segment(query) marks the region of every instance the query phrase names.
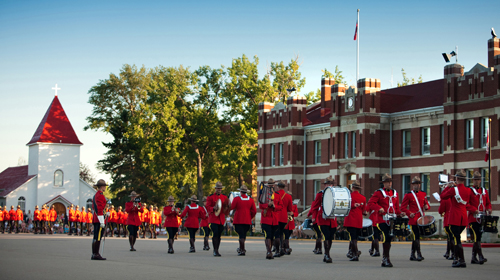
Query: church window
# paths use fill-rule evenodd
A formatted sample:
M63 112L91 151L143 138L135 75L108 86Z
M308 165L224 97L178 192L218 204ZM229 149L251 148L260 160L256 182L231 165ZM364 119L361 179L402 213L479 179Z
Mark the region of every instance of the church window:
M60 170L56 170L54 174L54 186L57 187L62 187L63 185L63 172Z
M25 207L26 201L25 197L21 196L22 197L19 197L18 201L18 205L19 205L21 210L24 212L25 212Z

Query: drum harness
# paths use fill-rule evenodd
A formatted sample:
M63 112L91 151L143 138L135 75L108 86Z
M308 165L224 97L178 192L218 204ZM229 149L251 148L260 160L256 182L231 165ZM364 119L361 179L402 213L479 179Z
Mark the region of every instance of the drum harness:
M483 195L485 195L486 194L485 189L486 188L482 187L482 192L480 193L477 192L475 188L476 187L471 187L472 190L476 196L479 195L479 200L478 211L481 212L481 207L482 205L482 209L486 210L483 200ZM482 219L479 215L479 219L477 216L476 219L477 223L481 224L482 220Z
M414 191L412 190L411 192L413 195L415 199L420 213L423 218L424 214L422 210L417 197Z
M391 196L387 195L384 189L380 189L380 190L385 198L389 198L389 206L387 210L387 214L386 215L390 213L391 212L390 210L392 207L392 213L395 214L395 210L394 205L392 201L392 198L395 198L397 194L397 190L393 190L393 196ZM395 219L392 217L386 217L389 219L383 219L387 221L386 222L390 227L390 235L393 236L394 228L394 223Z

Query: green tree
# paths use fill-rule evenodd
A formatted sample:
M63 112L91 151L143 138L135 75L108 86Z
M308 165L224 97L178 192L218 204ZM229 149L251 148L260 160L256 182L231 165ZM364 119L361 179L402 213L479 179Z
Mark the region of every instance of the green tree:
M299 57L297 56L293 59L292 59L288 65L285 65L282 60L280 63L272 62L268 76L272 77L272 86L274 89L274 99L270 102L279 101L286 103L287 98L290 94L287 89L295 88L297 92L300 92L300 89L304 87L306 80L305 78L301 78L301 74L299 71L300 65L298 62Z
M322 78L332 78L335 80L335 84L347 84L347 83L344 76L342 75L342 71L340 71L338 65L336 65L334 72L334 73L329 72L326 68L324 70L320 70L323 72Z
M308 93L303 96L305 96L307 101L307 105L309 105L317 102L321 100L321 91L322 90L318 89L315 91L311 91Z
M408 78L406 73L404 69L402 67L401 73L402 71L403 81L400 83L399 81L397 85L399 87L401 87L413 84L421 83L423 82L422 75L418 76L420 77L416 79L414 78Z

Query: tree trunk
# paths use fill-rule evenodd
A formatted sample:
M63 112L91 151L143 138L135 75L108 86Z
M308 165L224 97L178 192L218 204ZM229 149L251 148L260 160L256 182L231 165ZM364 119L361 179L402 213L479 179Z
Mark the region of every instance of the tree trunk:
M202 158L199 153L199 149L195 149L195 151L197 154L197 183L198 193L197 191L198 200L201 202L200 205L203 205L203 201L202 203L203 197L203 191L202 172Z
M240 187L244 184L243 171L242 165L240 165L238 175L238 183L239 183L238 187Z

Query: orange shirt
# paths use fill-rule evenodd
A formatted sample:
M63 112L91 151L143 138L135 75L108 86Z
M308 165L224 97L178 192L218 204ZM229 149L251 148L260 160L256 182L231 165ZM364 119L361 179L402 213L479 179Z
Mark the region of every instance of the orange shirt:
M88 212L87 215L87 223L92 223L93 216L92 212Z
M0 210L0 222L3 222L4 220L4 214L3 210Z
M69 222L75 222L76 217L75 216L75 211L74 209L70 209L69 212Z
M39 212L41 213L40 217L41 215L41 221L48 221L48 219L49 213L47 209L43 209Z
M22 210L18 209L16 212L16 220L18 221L22 221L24 220L23 217L24 219L23 215L24 217Z
M143 210L143 221L141 222L150 223L150 221L149 210L145 208Z
M57 218L57 212L54 210L50 210L49 213L49 217L51 222L55 222Z
M149 211L150 224L156 225L157 221L157 216L155 211Z
M81 213L81 222L84 223L88 223L87 217L87 213L84 209Z
M40 210L35 210L34 213L33 218L34 216L34 221L40 221L41 215Z
M76 210L75 213L75 222L81 222L81 217L82 219L81 212L78 210Z

